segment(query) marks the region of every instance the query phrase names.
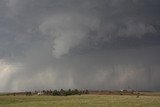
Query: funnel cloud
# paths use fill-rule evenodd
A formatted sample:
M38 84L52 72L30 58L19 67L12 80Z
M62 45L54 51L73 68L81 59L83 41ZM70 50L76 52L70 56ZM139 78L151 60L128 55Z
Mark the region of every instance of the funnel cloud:
M0 3L0 80L4 80L0 84L0 92L35 90L52 89L67 89L72 88L97 90L113 90L128 89L141 90L160 91L159 76L160 78L160 24L160 1L154 0L1 0Z

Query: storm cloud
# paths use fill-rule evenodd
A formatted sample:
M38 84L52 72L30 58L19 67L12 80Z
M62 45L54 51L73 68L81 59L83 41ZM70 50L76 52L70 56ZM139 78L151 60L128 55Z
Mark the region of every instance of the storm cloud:
M160 2L156 0L1 0L0 3L0 81L0 91L21 91L30 90L79 88L80 89L100 89L117 90L131 88L137 90L148 90L159 91L160 89L159 79L160 73L160 24Z

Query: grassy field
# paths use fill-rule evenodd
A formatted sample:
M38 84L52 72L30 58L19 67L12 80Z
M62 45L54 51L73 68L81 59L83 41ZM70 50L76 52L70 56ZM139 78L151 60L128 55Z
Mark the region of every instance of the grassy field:
M60 97L52 96L0 96L0 107L160 107L160 96L140 96L138 99L136 96L120 95L84 95L80 96L58 96Z

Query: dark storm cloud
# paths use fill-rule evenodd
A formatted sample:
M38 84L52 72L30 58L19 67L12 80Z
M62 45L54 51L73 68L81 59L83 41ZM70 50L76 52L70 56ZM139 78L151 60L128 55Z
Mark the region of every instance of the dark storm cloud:
M6 91L23 90L67 88L94 89L117 89L130 88L142 90L160 90L159 79L160 51L160 22L159 20L160 2L156 0L1 0L0 3L0 62L1 65L0 70L0 79L4 79L4 83L0 83L0 91Z

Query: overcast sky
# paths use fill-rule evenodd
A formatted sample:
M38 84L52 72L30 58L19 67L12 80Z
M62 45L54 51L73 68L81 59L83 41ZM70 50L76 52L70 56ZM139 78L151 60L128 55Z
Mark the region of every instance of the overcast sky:
M71 88L86 89L95 89L118 90L131 88L137 90L147 90L160 91L160 12L160 0L0 0L0 91L20 91L31 90L54 89L67 89Z

